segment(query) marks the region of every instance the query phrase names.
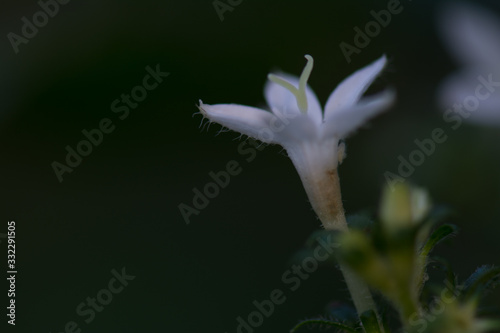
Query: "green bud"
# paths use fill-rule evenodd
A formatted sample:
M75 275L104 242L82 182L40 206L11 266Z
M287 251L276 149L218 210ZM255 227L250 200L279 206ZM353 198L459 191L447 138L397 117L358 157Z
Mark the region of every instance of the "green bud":
M385 187L383 193L380 208L380 217L385 228L389 231L397 231L403 228L410 227L418 223L428 214L431 205L427 191L421 188L411 187L405 183L398 183L394 185Z
M351 231L343 233L340 237L340 259L369 284L383 292L391 294L395 291L395 282L388 269L386 262L374 248L370 238L361 231Z

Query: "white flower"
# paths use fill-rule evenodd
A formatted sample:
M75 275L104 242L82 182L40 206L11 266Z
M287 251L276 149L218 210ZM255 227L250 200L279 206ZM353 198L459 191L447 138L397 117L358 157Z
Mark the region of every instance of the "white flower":
M317 97L307 84L313 65L313 58L306 54L307 64L300 78L285 74L276 75L270 74L265 90L265 96L271 111L235 104L225 104L207 105L200 101L199 109L205 117L230 129L264 142L283 146L297 169L313 207L322 221L338 213L332 210L332 196L340 195L329 193L336 190L330 188L331 182L324 178L331 178L336 171L339 161L339 141L358 128L371 118L388 107L394 101L394 91L386 91L370 97L360 98L386 65L385 56L353 74L339 84L329 97L323 112Z
M442 10L438 23L443 39L451 54L462 66L460 70L446 78L441 85L438 92L440 105L446 109L455 111L461 117L467 120L484 125L500 125L500 19L490 12L475 5L462 3L449 3Z

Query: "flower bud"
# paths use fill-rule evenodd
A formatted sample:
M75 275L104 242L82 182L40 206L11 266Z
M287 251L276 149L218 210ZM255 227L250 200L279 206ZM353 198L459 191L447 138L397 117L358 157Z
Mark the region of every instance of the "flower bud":
M421 221L428 213L431 206L429 197L427 191L421 188L408 186L406 183L397 183L391 187L387 186L383 192L380 208L380 218L382 222L387 230L397 230L414 225Z

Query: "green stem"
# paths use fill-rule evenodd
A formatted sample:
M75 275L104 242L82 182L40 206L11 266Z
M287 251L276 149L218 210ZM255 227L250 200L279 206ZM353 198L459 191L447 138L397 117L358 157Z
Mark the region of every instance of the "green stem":
M405 293L404 295L400 295L398 304L399 302L400 311L401 323L402 321L404 327L408 328L410 319L416 314L416 315L420 315L419 306L418 308L418 303L412 296L411 294Z
M363 313L370 310L374 311L378 316L376 306L369 289L365 282L356 275L351 269L341 262L340 262L339 266L344 278L356 309L359 317Z
M316 202L312 202L314 207L318 214L322 223L326 230L334 230L344 232L349 232L341 197L340 184L337 169L327 172L326 178L323 179L322 186L328 186L328 190L321 191L321 186L315 187L320 189L319 193L315 193L317 197L321 197L322 200L316 200ZM365 312L371 310L377 317L379 321L380 331L383 332L383 327L380 320L376 306L369 289L366 283L348 267L341 261L339 261L340 269L343 275L359 317ZM326 202L327 207L317 207L325 203ZM308 193L310 198L315 197Z

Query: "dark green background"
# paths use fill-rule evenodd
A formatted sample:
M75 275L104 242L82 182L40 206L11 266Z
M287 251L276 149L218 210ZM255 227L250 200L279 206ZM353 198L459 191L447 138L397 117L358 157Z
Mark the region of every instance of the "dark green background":
M412 182L428 188L435 202L453 207L459 214L452 220L462 228L459 237L439 248L437 255L448 256L462 279L482 263L500 263L498 255L500 231L500 133L497 127L462 126L457 132L449 129L436 106L436 89L440 81L457 66L444 49L435 29L436 10L441 1L424 0L402 1L404 10L348 65L338 45L343 41L352 43L355 26L364 26L371 18L369 11L387 8L387 1L280 1L245 0L220 21L210 1L71 1L26 45L22 45L16 56L6 36L10 32L20 33L22 15L31 17L39 8L35 1L11 1L0 6L1 19L0 68L0 232L5 232L9 220L17 221L18 302L16 327L7 330L23 332L61 332L67 321L78 321L83 332L236 332L236 318L254 311L252 301L266 299L274 288L287 289L280 279L293 253L300 248L307 236L320 225L308 203L295 169L279 146L266 147L250 164L237 151L238 133L219 133L218 124L202 129L195 105L201 97L205 103L237 103L256 106L264 105L262 92L267 73L277 68L298 75L305 64L304 53L315 57L315 66L310 82L322 103L341 79L386 53L390 61L386 73L374 84L374 92L390 85L398 90L398 103L348 140L348 158L340 168L345 208L349 214L367 208L375 212L386 171L397 172L399 154L406 157L415 147L413 140L427 138L435 127L445 127L449 138L411 177ZM321 314L329 301L348 297L339 272L330 266L316 271L295 293L286 292L287 300L256 332L286 332L300 319ZM63 162L66 144L74 147L83 138L81 130L95 128L102 118L111 117L117 128L60 184L50 165L55 160ZM240 161L243 171L187 226L179 212L178 204L191 202L194 188L201 188L210 180L208 172L221 170L232 159ZM112 101L142 82L146 67L158 64L171 75L123 122L109 109ZM124 268L137 278L87 325L74 311L78 304L107 286L112 270ZM500 6L489 0L489 7L500 13ZM488 299L492 302L500 296L498 291ZM0 257L4 262L5 242Z

